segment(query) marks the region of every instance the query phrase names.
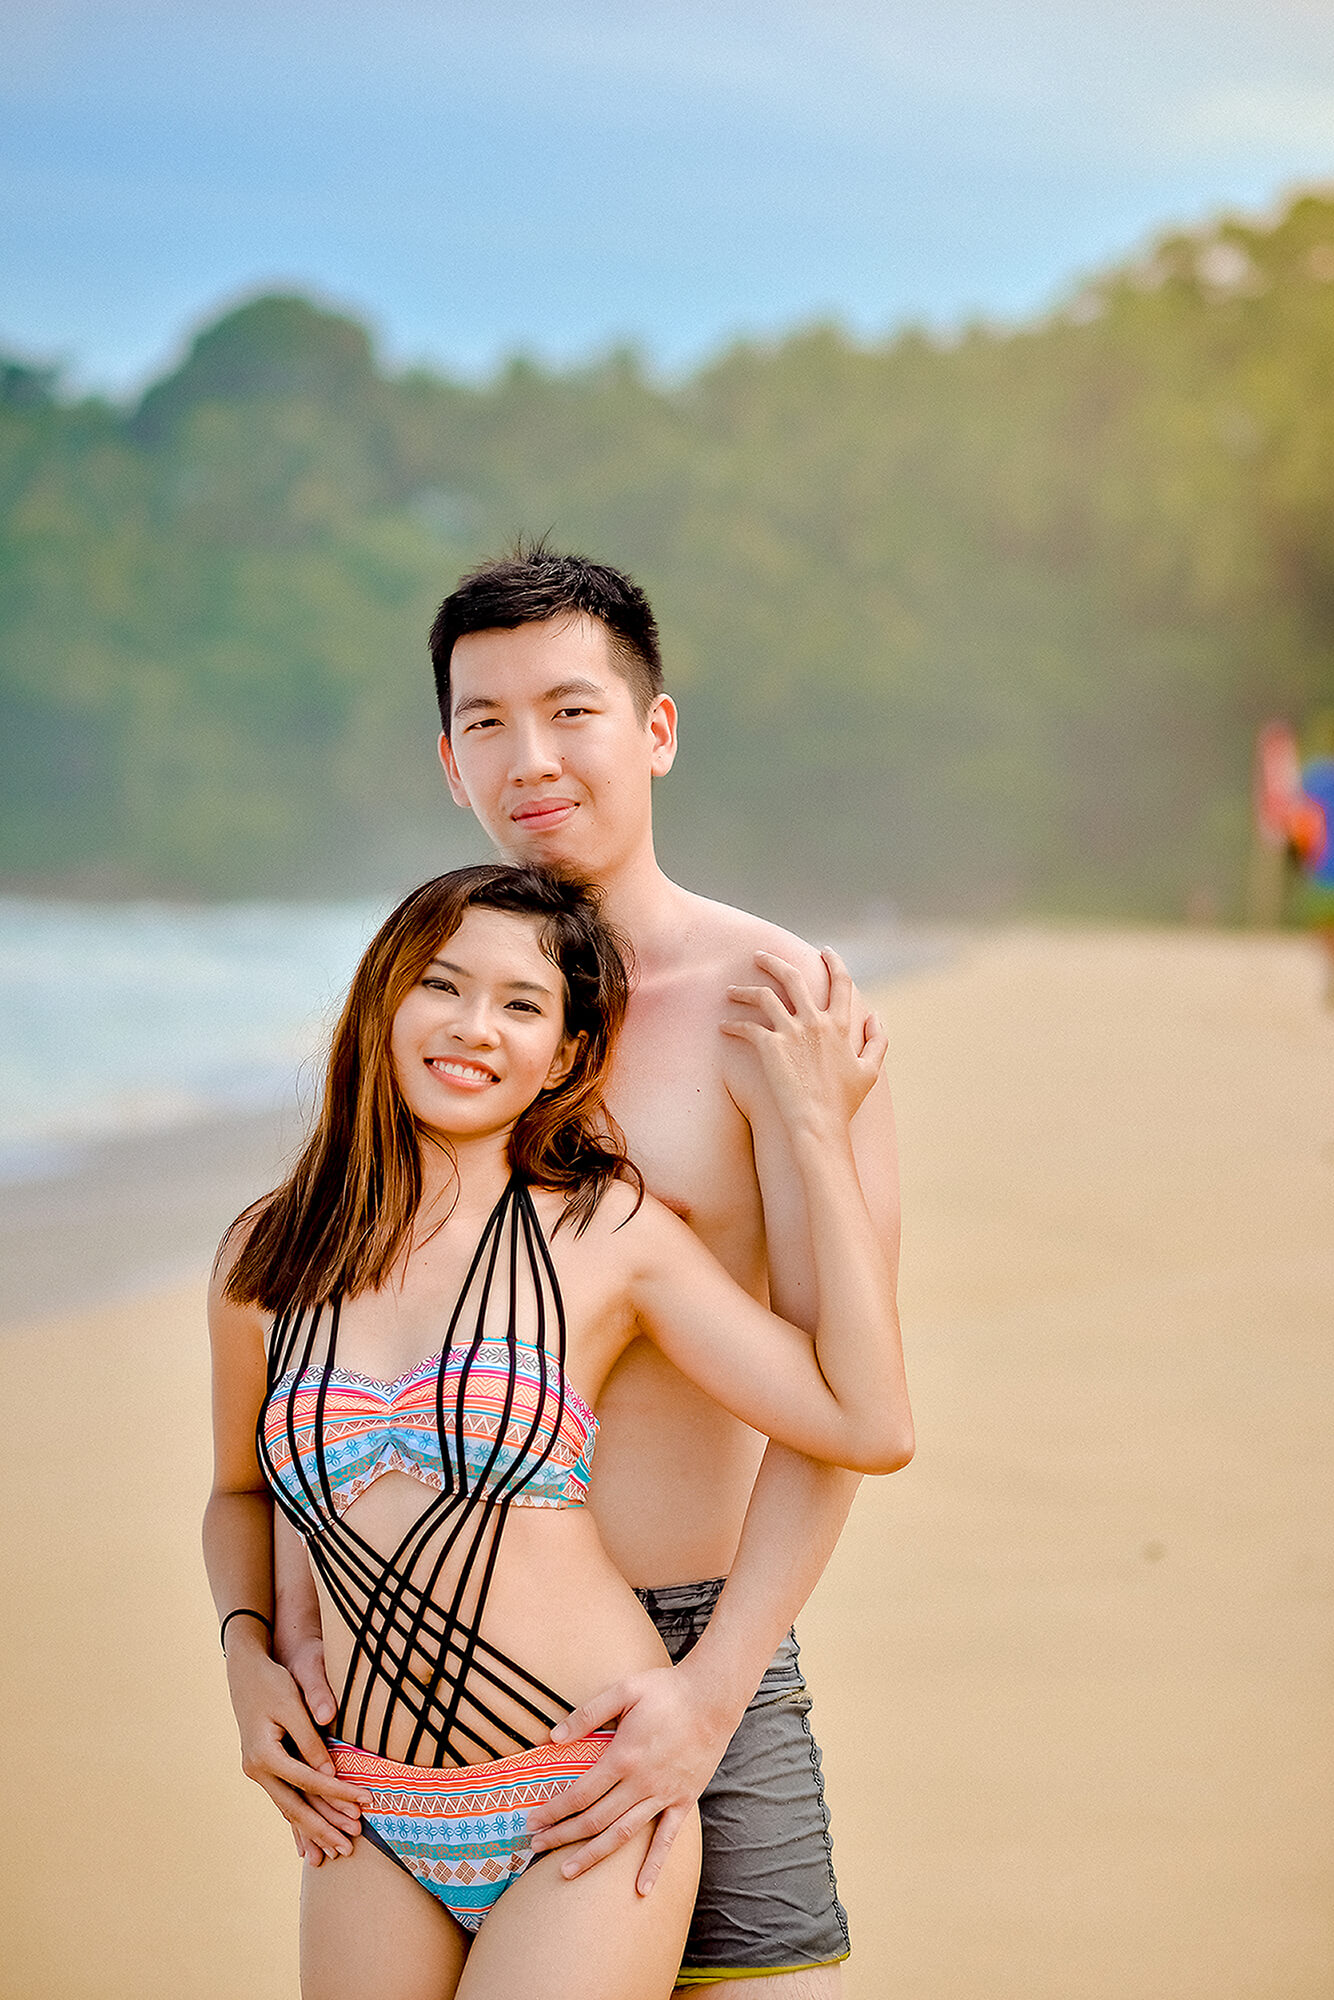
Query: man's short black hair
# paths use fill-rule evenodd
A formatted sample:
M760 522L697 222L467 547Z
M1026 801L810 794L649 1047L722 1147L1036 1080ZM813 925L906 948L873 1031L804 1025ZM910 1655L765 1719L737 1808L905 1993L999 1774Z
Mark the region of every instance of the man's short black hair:
M638 715L643 719L664 685L657 624L644 592L623 572L578 555L553 552L542 542L518 545L509 555L485 564L466 575L438 609L429 640L442 727L447 736L451 727L451 661L454 644L468 632L514 628L567 615L583 614L598 620L606 629L615 666L629 685Z

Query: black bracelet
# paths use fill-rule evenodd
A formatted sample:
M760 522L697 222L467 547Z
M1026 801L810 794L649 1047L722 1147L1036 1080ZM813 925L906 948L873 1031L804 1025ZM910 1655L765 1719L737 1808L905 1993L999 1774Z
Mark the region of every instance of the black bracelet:
M273 1625L271 1619L257 1611L243 1607L232 1610L222 1621L219 1634L221 1647L225 1655L225 1638L227 1627L234 1618L243 1616L256 1619L264 1625L271 1641L273 1636Z

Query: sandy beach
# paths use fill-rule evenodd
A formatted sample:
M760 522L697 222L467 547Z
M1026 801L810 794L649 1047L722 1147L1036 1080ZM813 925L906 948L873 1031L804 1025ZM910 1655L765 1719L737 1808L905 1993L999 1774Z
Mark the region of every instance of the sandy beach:
M1334 1538L1327 1468L1334 1407L1334 1015L1321 1007L1315 954L1299 939L1056 930L995 933L883 990L902 1136L906 1229L902 1296L919 1429L919 1457L902 1476L866 1485L843 1544L800 1627L823 1740L840 1878L855 1931L848 2000L1324 2000L1334 1984ZM7 1733L0 1997L17 2000L295 2000L296 1863L285 1828L240 1772L196 1531L209 1473L202 1274L186 1286L0 1332L0 1390L8 1416L0 1561L6 1614L0 1679Z

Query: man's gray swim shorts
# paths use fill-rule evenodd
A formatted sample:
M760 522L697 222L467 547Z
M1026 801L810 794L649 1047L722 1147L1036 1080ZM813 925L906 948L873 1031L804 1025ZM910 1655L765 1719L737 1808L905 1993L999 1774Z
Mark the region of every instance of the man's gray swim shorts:
M779 1647L714 1776L699 1801L703 1838L702 1876L679 1981L685 1984L798 1970L843 1959L849 1954L848 1920L838 1898L819 1750L809 1727L810 1698L800 1669L796 1634L790 1631ZM638 1591L674 1662L688 1653L703 1632L725 1582L717 1580Z

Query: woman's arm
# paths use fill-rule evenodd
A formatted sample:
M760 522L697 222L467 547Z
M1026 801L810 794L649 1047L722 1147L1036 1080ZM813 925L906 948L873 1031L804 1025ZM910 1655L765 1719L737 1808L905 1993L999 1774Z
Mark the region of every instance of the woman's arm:
M332 1763L291 1676L270 1655L267 1623L273 1616L272 1504L255 1455L255 1428L266 1385L263 1331L257 1314L227 1301L223 1294L230 1260L223 1258L209 1293L209 1322L213 1369L214 1481L202 1524L205 1562L220 1621L227 1619L224 1647L230 1693L241 1737L242 1769L268 1793L293 1826L299 1841L327 1853L347 1853L359 1825L357 1792L335 1777ZM319 1809L307 1802L304 1791L318 1795ZM284 1749L284 1736L296 1747L298 1758ZM261 1616L228 1617L242 1608Z
M809 1335L768 1311L739 1288L680 1219L655 1204L637 1218L633 1297L640 1324L672 1362L716 1400L755 1428L804 1454L859 1471L885 1473L901 1467L912 1456L913 1436L901 1350L893 1267L865 1202L851 1140L846 1087L849 1070L845 1029L814 1003L803 975L780 960L765 958L764 969L783 986L787 1005L769 988L732 989L750 1015L729 1028L755 1048L773 1105L780 1115L805 1204L815 1286L814 1350ZM884 1057L883 1035L869 1040L855 1066L868 1089Z

